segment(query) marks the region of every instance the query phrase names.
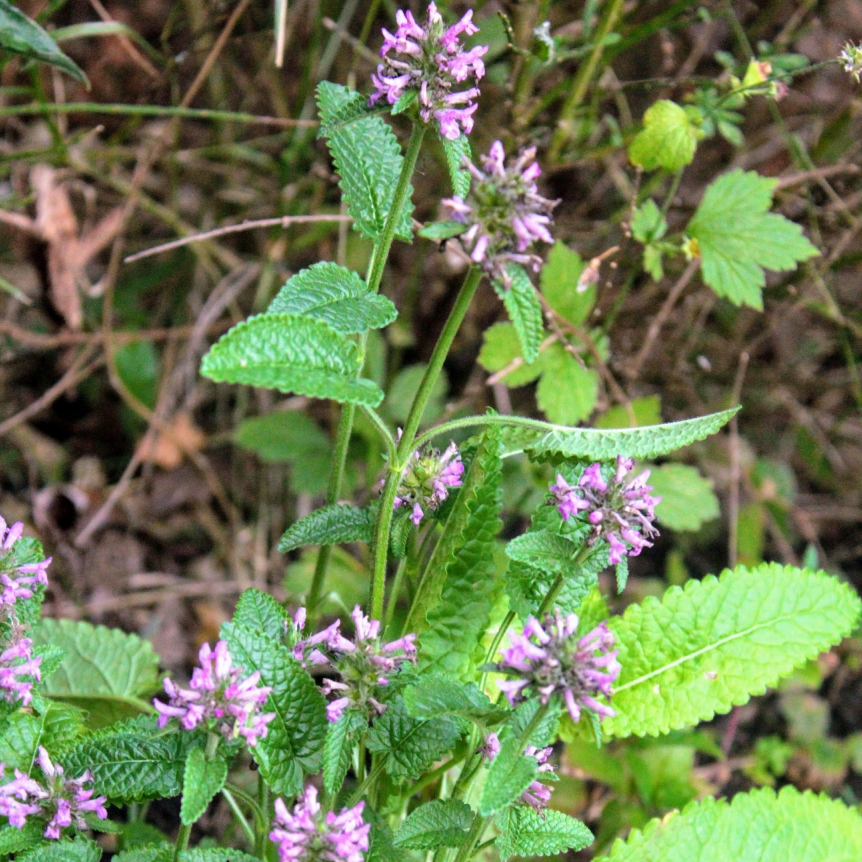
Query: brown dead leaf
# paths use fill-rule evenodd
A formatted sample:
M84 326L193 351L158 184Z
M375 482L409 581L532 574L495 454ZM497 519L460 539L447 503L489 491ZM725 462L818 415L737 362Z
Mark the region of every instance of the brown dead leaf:
M164 432L155 432L144 437L139 445L138 454L143 461L149 461L167 470L173 470L181 464L186 453L200 451L206 440L206 435L194 424L190 414L186 412L179 412L172 418Z

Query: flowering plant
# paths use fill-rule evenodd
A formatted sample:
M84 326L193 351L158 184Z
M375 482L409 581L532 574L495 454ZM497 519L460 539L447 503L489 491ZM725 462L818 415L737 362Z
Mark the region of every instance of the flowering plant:
M562 743L596 752L606 741L659 736L727 713L841 640L860 622L860 600L828 573L789 566L738 567L612 612L609 570L620 594L626 587L629 560L656 543L662 511L642 465L720 431L735 410L650 427L600 430L488 412L423 427L423 416L462 322L486 276L509 314L520 367L537 361L555 318L533 283L552 235L554 200L544 195L535 146L507 156L499 140L475 160L470 140L487 47L462 43L479 32L469 12L449 27L432 2L421 25L409 11L397 11L395 33L386 30L371 96L326 82L317 89L321 136L326 138L354 227L374 248L364 277L336 263L319 262L289 279L266 311L236 325L209 349L200 370L213 381L262 387L342 405L325 504L291 525L279 545L285 553L307 545L322 547L303 604L291 610L263 590L246 590L214 646L204 644L188 685L159 677L155 655L142 638L86 624L38 620L50 562L20 524L0 523L0 713L4 760L0 768L0 852L26 860L97 860L103 849L89 834L99 830L118 834L118 862L220 862L253 858L283 862L467 862L473 858L551 855L588 848L595 836L551 791L563 772ZM411 182L429 127L437 127L453 191L439 202L451 218L422 226L420 238L454 246L465 277L399 430L378 409L385 392L363 372L371 332L395 321L399 309L379 291L393 241L413 238ZM752 793L733 805L695 804L678 817L655 822L610 852L616 860L678 859L697 839L766 823L758 853L788 820L824 823L852 848L862 847L859 818L841 805L787 791L778 796ZM325 600L331 546L367 543L370 562L367 604L334 621ZM359 412L385 460L385 475L362 507L341 502L348 449ZM544 474L531 523L503 527L503 459L525 453ZM220 796L233 819L224 847L211 847L193 830ZM712 203L706 200L689 226L688 251L709 271ZM179 796L179 827L170 835L142 822L146 804ZM764 211L756 194L751 222L797 238L792 263L808 254L800 233ZM659 157L652 120L632 144L631 159L645 171ZM636 226L661 263L661 220L644 203ZM597 261L563 279L569 302L597 280ZM387 109L411 126L405 151L382 113ZM105 679L85 691L83 667L95 666ZM758 179L730 176L736 192L747 192Z

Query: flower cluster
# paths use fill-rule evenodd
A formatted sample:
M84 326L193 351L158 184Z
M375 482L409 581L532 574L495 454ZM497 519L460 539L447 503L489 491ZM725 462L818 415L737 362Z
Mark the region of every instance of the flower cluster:
M461 486L464 467L456 444L452 443L442 455L434 448L423 454L417 450L413 452L405 466L394 503L394 508L406 507L411 510L410 518L417 527L428 511L434 511L448 497L449 489Z
M577 632L579 621L575 613L564 617L557 608L556 616L546 616L543 626L535 617L529 617L520 634L513 632L509 634L511 646L503 650L496 670L514 677L497 683L512 705L523 701L527 689L545 705L553 695L561 696L573 721L578 723L583 708L589 709L601 718L614 715L614 710L596 699L598 695L610 696L611 688L621 669L614 646L614 637L604 622L579 639Z
M473 261L482 265L491 278L506 288L512 283L506 267L511 263L528 266L536 271L541 267L542 259L528 251L536 241L552 243L553 239L548 229L551 222L550 215L557 202L540 196L535 182L542 172L535 158L536 150L533 146L521 152L513 163L507 167L505 153L501 142L495 141L487 156L481 156L482 169L465 160L465 166L474 180L470 193L466 201L457 196L441 202L449 209L452 218L470 226L460 237Z
M171 718L178 718L183 729L190 730L203 723L216 730L229 740L241 735L250 746L256 745L258 739L266 736L268 723L276 717L274 713L260 713L261 708L272 689L258 684L260 677L259 670L242 679L242 668L233 666L227 644L220 640L212 650L206 642L201 648L199 655L201 667L194 670L189 689L180 688L168 677L164 682L164 688L169 697L168 705L155 699L154 705L159 714L159 726L164 727Z
M380 52L383 59L372 79L376 89L369 100L372 106L382 97L392 106L407 92L418 92L420 118L426 123L436 120L444 137L450 140L456 140L462 132L469 134L473 126L473 116L479 91L476 87L458 88L471 78L478 82L484 75L484 63L481 59L488 50L487 46L478 46L468 51L463 50L459 42L460 34L473 35L479 30L472 22L472 11L468 11L456 25L446 28L435 4L430 2L425 27L418 24L410 11L396 11L397 28L395 35L383 29L384 43Z
M46 750L39 746L37 760L45 779L44 785L15 768L13 779L0 787L0 813L8 818L10 825L20 829L25 825L28 815L50 818L44 833L46 838L59 840L62 829L75 824L80 830L88 827L83 815L88 812L93 813L100 819L107 819L106 796L93 797L94 790L84 788L94 780L89 770L77 779L66 779L63 768L52 763ZM6 770L0 763L0 773Z
M637 556L643 548L653 546L649 540L659 533L653 525L655 507L662 498L650 496L651 486L647 485L650 470L645 470L632 479L628 476L634 465L633 460L618 456L615 474L606 480L602 475L601 466L598 462L585 469L576 486L570 486L560 474L550 489L562 518L567 521L573 514L587 513L587 519L592 526L591 544L604 537L610 548L610 562L617 565L625 555Z
M330 666L338 672L341 680L325 679L321 687L325 695L335 694L336 698L327 705L327 716L330 721L337 721L345 710L356 710L368 715L373 711L380 714L387 708L374 697L377 687L389 685L388 676L395 672L405 661L416 661L415 635L409 634L389 643L380 643L380 623L365 616L357 604L351 614L355 627L355 638L351 642L340 633L340 619L326 629L296 644L294 651L295 657L307 665Z
M857 46L847 42L839 55L838 59L841 63L845 71L851 75L858 84L862 78L862 45Z
M316 789L310 784L290 813L281 798L275 800L275 827L270 834L270 839L277 844L281 862L363 862L363 853L368 851L370 825L363 822L362 816L364 801L351 808L345 808L338 814L331 812L322 817Z
M553 788L538 780L534 780L520 796L520 801L528 805L540 814L550 801ZM552 750L552 746L540 749L534 746L526 746L524 754L535 757L538 763L537 773L554 773L554 766L547 762ZM486 739L484 744L480 751L489 761L494 761L501 748L497 733L491 732Z
M41 679L40 673L41 657L32 655L32 640L24 635L26 628L19 620L17 603L32 597L38 585L48 586L47 569L51 562L51 558L29 563L21 563L16 560L21 558L16 552L16 545L23 536L23 523L17 522L8 528L5 520L0 516L0 698L14 704L20 701L25 707L32 702L32 686Z

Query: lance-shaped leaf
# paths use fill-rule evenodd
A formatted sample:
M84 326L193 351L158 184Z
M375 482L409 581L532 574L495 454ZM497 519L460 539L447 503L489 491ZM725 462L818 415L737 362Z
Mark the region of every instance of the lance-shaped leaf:
M373 382L358 378L361 362L356 344L324 322L310 317L285 314L263 314L252 317L232 328L205 354L201 367L202 375L218 382L240 383L337 401L375 406L383 399L383 393Z
M282 552L287 552L308 544L317 544L326 545L360 541L369 543L373 537L374 518L375 514L374 510L347 505L333 504L316 510L293 524L282 535L278 548Z
M712 798L690 804L683 810L652 821L642 830L633 830L626 841L618 840L608 855L600 858L597 862L713 862L822 862L848 862L862 858L862 816L842 802L808 792L802 793L792 787L784 787L779 794L768 788L738 794L729 802Z
M277 641L284 637L288 615L280 603L273 597L264 591L256 589L248 589L241 595L232 619L233 623L254 631L258 631Z
M267 309L267 313L286 313L310 316L323 321L342 333L361 333L386 326L397 318L397 310L390 300L384 296L371 292L364 281L355 273L332 262L319 262L291 277L281 289Z
M603 722L603 730L608 736L655 735L694 724L743 703L848 635L859 621L860 601L852 589L826 573L769 563L750 570L742 566L722 574L668 590L660 603L655 597L629 607L623 616L610 620L622 669L610 701L617 714Z
M5 0L0 0L0 50L4 50L47 63L59 68L89 87L86 76L74 61L61 51L52 37L34 21L25 15L13 4Z
M480 798L479 809L481 815L486 816L497 812L516 800L530 785L537 775L537 761L535 757L522 754L520 744L517 739L510 737L503 741L499 752L491 764Z
M557 456L568 459L578 458L595 461L615 459L617 455L640 459L649 459L668 454L716 432L728 422L738 408L734 408L701 417L670 423L645 427L606 430L588 429L555 428L546 433L536 432L536 438L530 439L531 432L520 436L522 447L538 458Z
M327 732L323 758L324 780L324 786L328 793L335 794L341 787L349 767L352 750L359 738L360 732L367 727L367 720L363 714L349 709L341 715L337 721L330 723Z
M515 264L511 264L506 268L510 281L508 288L498 282L494 282L495 290L502 299L510 319L518 335L524 360L528 363L534 362L538 356L538 351L545 334L543 323L542 308L531 280L523 268Z
M204 813L211 800L224 786L228 772L228 761L218 756L208 759L204 750L196 747L190 752L185 766L180 817L183 824L190 825L196 822Z
M580 821L562 812L551 809L539 813L529 807L519 805L507 808L498 817L496 821L502 832L496 843L501 862L505 862L511 856L551 856L570 850L579 850L589 845L594 839L590 830Z
M324 81L318 88L318 103L322 122L327 128L328 141L344 198L356 229L369 239L376 240L381 234L392 203L403 160L398 142L391 128L379 116L369 116L346 123L339 123L337 114L345 108L349 114L353 109L347 105L354 100L350 90ZM395 235L409 241L412 235L411 221L412 207L410 200L411 188L397 220Z
M463 200L470 190L471 178L469 173L464 167L464 159L472 161L472 154L468 136L462 134L454 140L444 138L441 134L440 139L443 146L454 194Z
M466 838L474 816L471 807L458 799L432 801L414 810L403 822L395 835L394 844L399 847L416 850L431 850L440 847L460 847Z
M264 777L275 794L294 795L301 789L305 773L316 772L320 767L328 724L325 713L325 700L312 678L284 645L262 633L229 622L222 627L222 637L226 640L235 664L242 667L246 675L260 670L260 684L273 689L261 710L275 714L275 718L268 724L266 736L258 741L251 751Z

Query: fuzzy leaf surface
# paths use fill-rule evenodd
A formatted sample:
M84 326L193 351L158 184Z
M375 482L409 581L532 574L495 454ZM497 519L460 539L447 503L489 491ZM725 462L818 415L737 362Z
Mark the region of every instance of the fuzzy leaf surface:
M403 698L399 697L390 703L385 713L376 720L368 736L368 750L386 755L386 771L394 778L416 779L454 746L461 734L460 726L452 718L412 719L407 712Z
M503 832L496 843L501 862L505 862L511 856L548 856L560 854L568 850L580 850L592 843L594 836L582 822L560 811L548 809L540 815L530 807L518 805L506 809L497 820Z
M39 746L44 746L54 757L85 736L86 729L83 723L84 712L71 705L57 702L45 701L45 708L38 713L19 710L10 716L0 735L0 760L8 769L17 768L28 773L35 760Z
M463 479L462 487L446 523L444 535L434 552L425 577L439 580L439 600L428 604L425 616L426 626L421 626L419 665L423 670L434 669L467 681L474 673L479 657L479 645L487 626L498 588L494 573L496 537L502 526L500 515L502 504L502 463L499 431L494 429L487 432Z
M223 335L204 357L201 366L202 375L217 382L238 383L344 402L375 406L383 399L383 393L372 381L357 378L360 370L360 361L356 344L321 320L299 315L279 314L260 314L242 322Z
M526 271L518 265L510 264L506 269L511 281L508 290L495 281L495 289L502 299L520 342L522 356L527 363L533 363L538 356L538 349L545 335L542 308L533 285Z
M504 808L517 799L529 786L537 775L537 761L535 757L521 754L518 739L510 737L503 741L499 752L491 764L480 798L479 811L482 816L490 815Z
M462 683L442 674L429 674L421 676L418 683L407 688L404 693L404 700L408 713L415 718L431 718L448 715L462 717L484 726L498 724L511 714L510 710L496 707L485 693L481 691L475 683Z
M42 842L45 824L31 819L22 827L15 827L7 824L0 828L0 855L16 854L29 849Z
M572 560L578 547L567 537L545 530L528 531L510 541L506 547L506 554L509 559L538 568L545 569L556 574L571 566Z
M273 597L264 591L252 588L244 591L239 600L231 622L246 628L260 632L277 641L282 639L285 633L288 616L280 603Z
M125 850L113 857L113 862L172 862L174 850L174 845L165 843L163 844L151 845Z
M259 862L258 858L244 852L230 848L212 847L198 847L182 851L179 855L179 862Z
M49 841L29 851L15 855L17 862L99 862L102 856L102 849L93 841L78 835L72 840Z
M207 759L204 749L196 748L190 751L186 762L183 781L183 791L180 815L182 824L190 825L196 822L205 812L211 800L224 786L228 772L228 763L225 759L218 757Z
M697 418L646 427L606 430L558 428L541 435L540 431L535 442L524 440L524 448L538 458L552 455L570 459L577 458L609 461L615 459L618 454L637 459L649 459L668 454L716 432L727 423L737 410L731 409Z
M626 841L618 840L609 854L600 858L597 862L763 862L852 862L862 857L862 817L843 803L808 791L803 793L788 785L777 794L768 788L738 794L729 802L712 798L688 804L682 812L674 812L661 819L652 820L643 830L633 830Z
M334 794L341 788L350 764L350 757L353 747L358 740L360 732L367 726L367 720L363 715L355 711L348 710L341 715L337 721L329 723L324 750L323 761L324 786L328 793Z
M397 316L397 310L390 300L384 296L370 291L364 281L354 272L331 262L318 262L294 275L284 285L267 308L267 313L284 313L310 316L323 321L342 333L362 333L370 329L382 328L392 322Z
M62 663L44 684L44 693L51 698L88 710L90 726L99 727L151 710L147 697L159 690L158 658L149 642L135 635L80 621L43 619L34 630L33 641L36 647L60 647L65 653Z
M461 134L458 138L451 140L440 136L445 155L454 193L457 197L464 199L469 192L471 183L470 173L463 166L463 159L472 160L472 154L468 135Z
M369 115L367 99L358 92L343 86L324 81L318 87L316 94L320 119L320 125L318 131L318 138L325 138L334 130Z
M337 85L325 83L318 86L318 103L322 121L329 126L328 141L344 198L357 230L369 239L375 240L381 235L392 201L403 161L399 144L391 128L379 116L369 116L341 125L331 122L334 118L327 105L334 101L333 92ZM395 236L408 241L412 238L411 216L413 208L410 188L396 224Z
M610 702L618 714L604 721L602 727L607 736L655 735L698 723L746 702L849 634L860 619L860 600L850 588L828 574L770 563L750 570L743 566L724 572L720 578L710 577L667 590L661 602L653 597L628 608L623 616L610 620L622 669Z
M769 212L777 180L737 169L720 177L709 186L687 229L688 235L696 241L702 262L703 281L719 295L738 305L745 304L762 309L762 290L765 284L764 270L787 271L795 269L798 263L817 255L818 251L805 237L800 226L778 214Z
M325 699L309 674L293 656L287 647L262 633L229 622L222 627L222 637L226 640L235 663L248 674L260 670L260 685L271 687L272 691L261 711L275 713L276 717L269 723L267 736L259 740L252 750L253 757L274 793L292 796L301 790L304 774L316 772L321 765L328 724L325 711Z
M333 504L316 510L293 524L283 533L277 550L287 552L305 545L313 544L326 545L350 542L371 542L373 534L375 512L369 509L346 505Z
M414 810L402 823L395 835L394 844L405 849L420 850L429 850L441 847L460 847L466 838L474 816L471 807L458 799L432 801Z

